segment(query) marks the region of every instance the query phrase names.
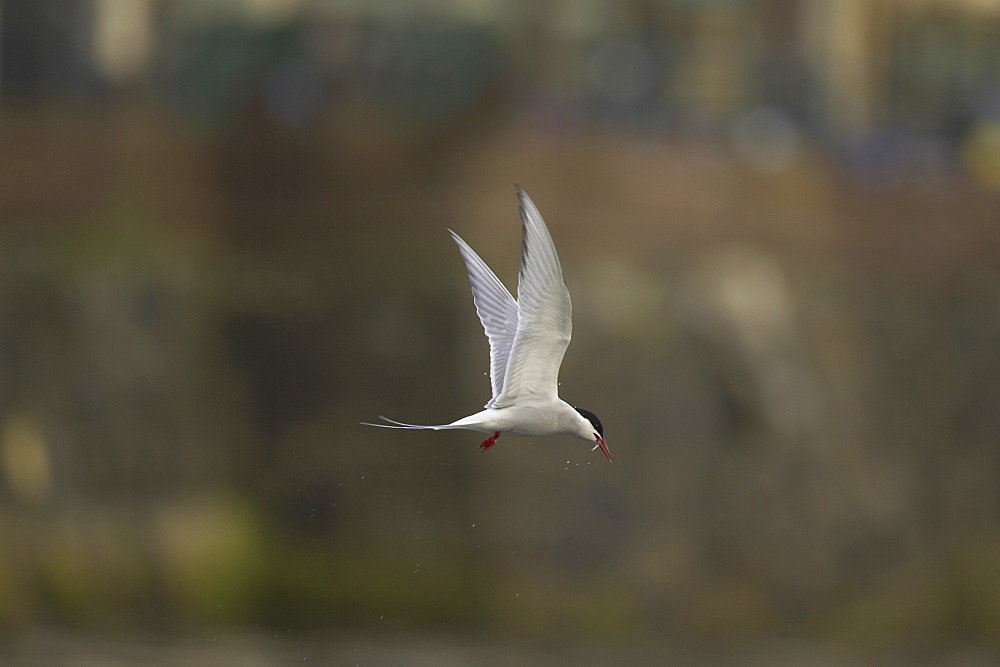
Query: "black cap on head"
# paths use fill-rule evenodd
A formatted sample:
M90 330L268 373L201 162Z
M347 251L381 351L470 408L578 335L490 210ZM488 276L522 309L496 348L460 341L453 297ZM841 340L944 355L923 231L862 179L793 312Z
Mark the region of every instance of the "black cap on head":
M585 409L573 406L577 411L590 422L599 435L603 436L603 425L597 416L593 413Z

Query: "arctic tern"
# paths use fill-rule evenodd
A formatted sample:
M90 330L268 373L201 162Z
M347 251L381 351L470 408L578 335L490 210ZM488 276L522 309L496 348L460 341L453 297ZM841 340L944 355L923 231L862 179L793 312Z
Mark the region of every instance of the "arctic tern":
M483 452L492 447L503 432L520 436L572 435L595 444L611 462L611 457L600 420L590 411L572 406L558 397L558 372L571 337L571 300L551 236L534 203L519 186L515 186L519 197L523 236L517 301L482 259L453 231L449 229L467 268L475 306L490 345L490 372L492 395L484 410L444 425L412 425L379 416L387 424L362 424L386 428L434 430L465 429L493 434L480 444Z

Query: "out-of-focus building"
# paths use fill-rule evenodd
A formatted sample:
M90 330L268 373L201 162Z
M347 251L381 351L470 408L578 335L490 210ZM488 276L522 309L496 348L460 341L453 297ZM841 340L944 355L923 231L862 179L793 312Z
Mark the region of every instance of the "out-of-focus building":
M73 0L0 3L0 83L5 97L34 92L77 92L164 81L162 76L207 40L224 49L217 26L229 25L252 34L291 25L339 24L336 31L298 30L302 51L312 58L345 58L342 52L323 40L346 44L358 61L377 57L388 41L431 21L476 25L494 33L506 47L508 69L518 70L516 78L579 108L584 115L616 123L669 124L687 118L723 120L759 106L780 108L809 132L838 137L888 122L952 134L982 99L1000 87L1000 5L984 0L777 0L772 2L675 0L621 3L604 1L523 3L454 1L445 3L339 2L320 0L230 0L208 4L186 0ZM392 33L370 29L378 23L395 26Z
M41 94L56 95L75 94L91 91L98 77L94 61L93 29L94 25L94 3L90 0L39 0L35 2L0 2L0 94L7 98Z

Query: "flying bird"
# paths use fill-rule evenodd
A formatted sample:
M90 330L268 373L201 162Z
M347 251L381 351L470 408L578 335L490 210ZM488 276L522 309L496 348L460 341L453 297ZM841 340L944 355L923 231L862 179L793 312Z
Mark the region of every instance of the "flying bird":
M490 372L492 396L482 411L443 425L412 425L379 416L386 424L361 423L371 426L400 429L445 430L461 429L493 433L480 444L483 451L489 450L503 433L520 436L572 435L592 443L611 461L601 422L593 412L569 405L558 397L558 371L571 338L571 300L551 236L536 206L520 187L516 186L520 204L523 237L517 301L483 260L454 231L448 230L458 247L467 269L475 306L490 345Z

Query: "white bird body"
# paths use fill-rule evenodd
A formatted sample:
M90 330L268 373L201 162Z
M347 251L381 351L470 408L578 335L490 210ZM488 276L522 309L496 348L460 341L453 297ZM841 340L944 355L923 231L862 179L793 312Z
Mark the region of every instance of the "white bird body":
M520 436L572 435L597 444L610 462L611 457L603 436L603 425L593 413L570 405L558 397L558 371L571 338L572 322L572 305L554 245L540 213L525 192L517 186L523 230L522 254L517 301L485 263L455 232L451 232L466 265L477 311L490 344L492 397L483 410L448 424L430 426L407 424L380 417L389 424L364 424L387 428L439 430L463 429L494 433L482 445L484 450L492 446L502 432Z

